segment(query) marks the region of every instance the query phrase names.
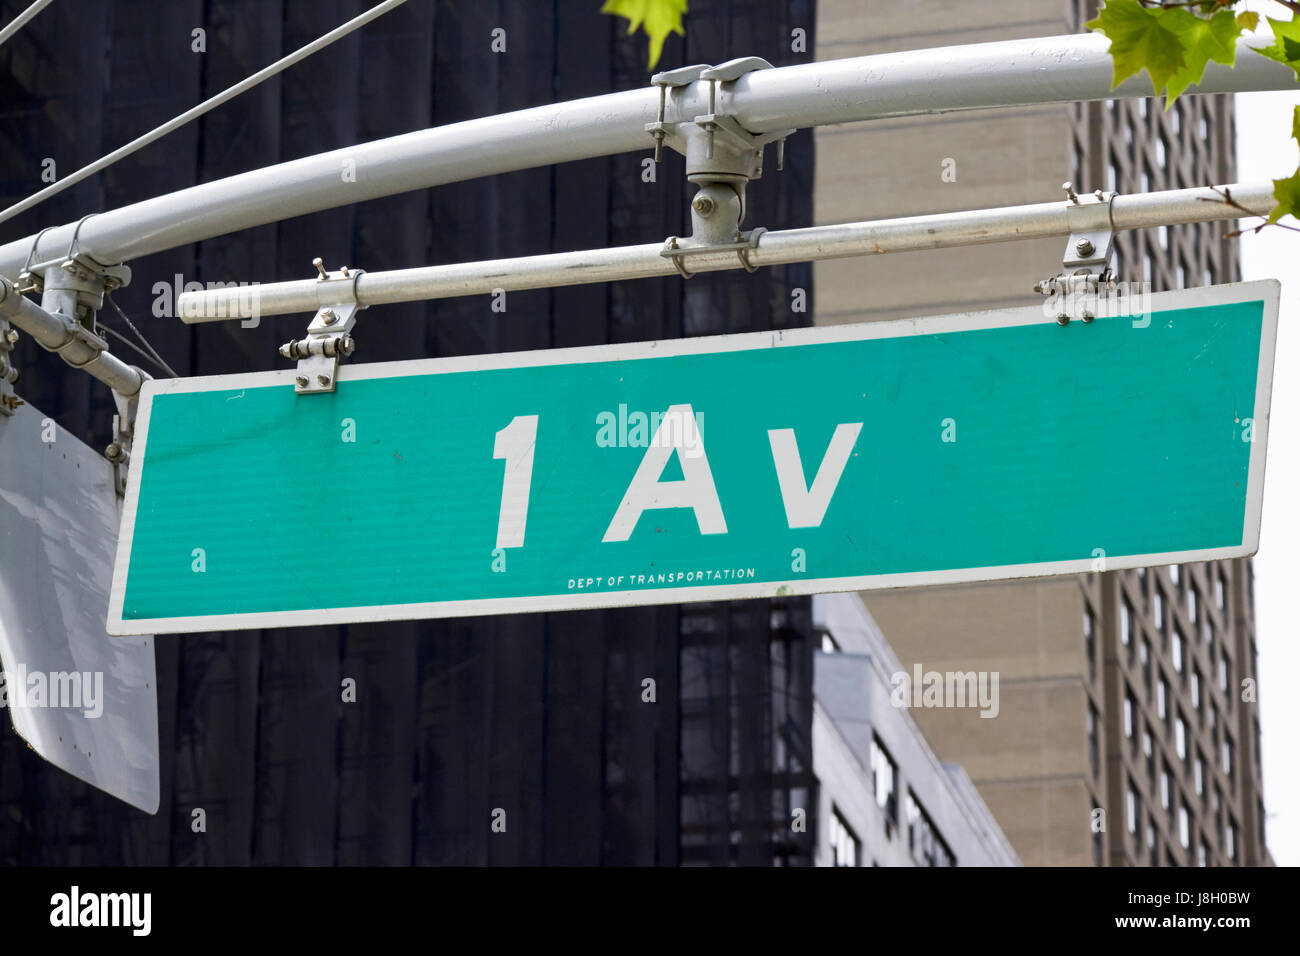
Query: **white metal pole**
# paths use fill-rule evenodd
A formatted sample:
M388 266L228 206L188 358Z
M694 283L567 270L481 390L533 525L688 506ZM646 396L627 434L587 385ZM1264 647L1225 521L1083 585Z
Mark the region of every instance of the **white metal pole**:
M751 266L767 266L806 261L1070 235L1068 202L1056 202L765 232L747 255ZM677 268L661 254L662 242L624 247L366 273L350 284L362 306L490 293L673 275ZM1245 212L1224 202L1225 188L1235 203L1252 214L1265 215L1275 206L1271 182L1165 191L1113 198L1110 209L1111 224L1118 230L1240 218ZM311 313L323 306L337 305L338 286L311 279L181 294L178 304L180 316L188 323L291 313ZM743 267L736 251L691 254L688 268L693 272L729 270Z
M70 365L82 369L126 398L136 395L148 376L138 368L125 363L112 354L87 331L66 316L49 313L19 293L7 279L0 277L0 315L31 336L47 350L56 352Z
M200 185L97 215L81 225L77 247L103 263L116 263L240 230L365 200L478 177L649 148L652 140L643 127L657 118L659 92L647 87L473 120L348 147ZM926 113L1150 95L1150 83L1143 75L1110 90L1113 67L1106 37L1091 33L882 54L755 71L719 88L717 108L754 133ZM1298 88L1293 71L1253 53L1241 42L1235 70L1211 62L1196 92L1214 93ZM76 224L68 224L0 246L0 274L15 278L27 260L42 262L67 253ZM689 121L709 110L708 83L696 82L668 93L665 118L669 122ZM344 163L356 169L356 182L343 182Z

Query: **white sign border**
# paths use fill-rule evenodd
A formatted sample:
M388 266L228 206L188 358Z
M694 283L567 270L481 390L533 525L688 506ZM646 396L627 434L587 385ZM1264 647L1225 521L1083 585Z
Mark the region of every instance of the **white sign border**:
M580 593L371 606L122 620L122 610L139 494L138 466L129 473L109 606L107 633L118 636L377 622L780 597L833 592L951 584L1081 573L1096 570L1093 557L1064 561L848 577ZM367 379L678 356L1018 327L1050 322L1041 306L718 336L340 366L338 384ZM1153 294L1148 299L1152 312L1259 301L1264 303L1243 540L1239 545L1190 551L1105 557L1105 571L1248 557L1258 549L1280 292L1279 280L1268 279ZM295 368L274 371L147 381L140 394L133 461L145 461L152 403L156 395L275 386L294 387Z

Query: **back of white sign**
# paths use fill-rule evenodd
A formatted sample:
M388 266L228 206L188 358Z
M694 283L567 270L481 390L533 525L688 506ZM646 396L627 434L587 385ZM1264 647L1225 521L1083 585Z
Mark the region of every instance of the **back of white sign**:
M9 710L16 730L40 756L73 775L151 814L159 804L159 762L154 637L117 638L106 635L105 626L121 506L113 490L113 469L108 462L30 405L22 404L11 417L0 417L0 665L3 669L0 700Z

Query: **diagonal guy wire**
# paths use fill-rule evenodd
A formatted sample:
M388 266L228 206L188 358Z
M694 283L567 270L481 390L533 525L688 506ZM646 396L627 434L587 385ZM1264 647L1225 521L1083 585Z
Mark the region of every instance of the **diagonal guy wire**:
M0 212L0 224L50 197L98 172L262 82L302 60L405 2L407 0L385 0L367 11L231 87L59 181Z
M20 30L33 18L52 2L52 0L37 0L21 13L9 24L0 30L0 46Z

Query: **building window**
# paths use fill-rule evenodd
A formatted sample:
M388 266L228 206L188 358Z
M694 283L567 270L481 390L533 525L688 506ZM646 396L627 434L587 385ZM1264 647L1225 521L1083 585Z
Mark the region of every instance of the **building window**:
M1098 829L1096 821L1101 818L1100 808L1094 802L1093 807L1092 821L1094 821L1092 829L1092 848L1094 863L1095 866L1104 866L1103 851L1103 835L1102 830Z
M1180 714L1175 719L1175 734L1176 752L1180 760L1186 761L1187 756L1187 739L1185 722Z
M1085 609L1083 619L1086 653L1088 661L1089 680L1095 681L1096 677L1095 623L1094 616L1091 610Z
M1197 590L1194 586L1189 586L1188 591L1188 607L1189 619L1192 625L1194 632L1199 632L1200 613Z
M1164 609L1165 605L1164 598L1157 585L1155 594L1154 607L1155 625L1157 630L1163 634L1165 625L1165 613Z
M1199 713L1201 704L1201 697L1199 669L1194 664L1191 670L1190 687L1190 693L1193 710Z
M1226 585L1223 573L1221 569L1215 576L1215 583L1216 601L1218 608L1226 614L1227 607L1226 602Z
M1162 675L1157 682L1157 711L1159 719L1168 725L1169 717L1169 697L1168 684Z
M1221 689L1226 695L1228 693L1230 682L1228 662L1225 654L1221 653L1219 659L1219 681ZM1231 705L1231 696L1229 693L1228 697Z
M1140 644L1139 658L1143 673L1144 683L1149 693L1151 688L1152 674L1151 656L1149 643L1144 636Z
M1158 851L1156 835L1156 826L1153 818L1148 817L1147 826L1147 846L1149 854L1150 866L1158 866Z
M1237 858L1236 847L1236 837L1237 829L1235 821L1230 818L1226 826L1225 837L1225 854L1229 861L1235 863Z
M1188 810L1185 803L1180 805L1179 810L1178 822L1179 838L1181 844L1185 849L1190 848L1190 819Z
M1153 746L1153 736L1148 725L1143 732L1143 750L1147 765L1148 777L1153 784L1155 781L1155 766Z
M873 735L871 753L871 767L874 793L877 805L884 813L886 835L892 835L897 824L897 770L896 765L877 737Z
M1094 706L1089 702L1087 716L1087 727L1089 739L1089 750L1091 767L1094 778L1099 774L1099 719Z
M856 867L860 865L860 841L844 820L839 810L833 806L829 823L829 836L832 855L832 865L838 867Z
M955 858L928 815L909 788L907 810L909 848L915 861L921 865L935 867L952 867L956 865Z
M1129 833L1134 835L1138 834L1138 822L1140 818L1140 800L1136 789L1130 780L1128 784L1126 804L1127 822Z
M1209 852L1208 846L1203 836L1198 843L1196 865L1199 867L1208 867Z
M1225 736L1222 747L1222 768L1224 773L1231 783L1234 778L1234 745L1232 740Z
M1133 614L1131 606L1126 598L1121 601L1121 643L1128 651L1128 656L1130 663L1133 656L1132 634L1133 628Z
M1162 809L1169 811L1172 805L1172 783L1171 774L1167 765L1162 769L1161 778L1161 786L1160 788Z
M1170 580L1176 588L1180 583L1180 566L1175 564L1169 566L1169 572Z
M1181 625L1175 623L1172 639L1172 656L1174 668L1177 673L1181 675L1183 673L1184 665L1183 636L1181 630Z
M1131 740L1135 740L1135 716L1136 704L1130 692L1125 694L1123 716L1125 736Z
M1194 785L1196 794L1203 798L1205 790L1205 785L1204 762L1198 753L1194 762Z

